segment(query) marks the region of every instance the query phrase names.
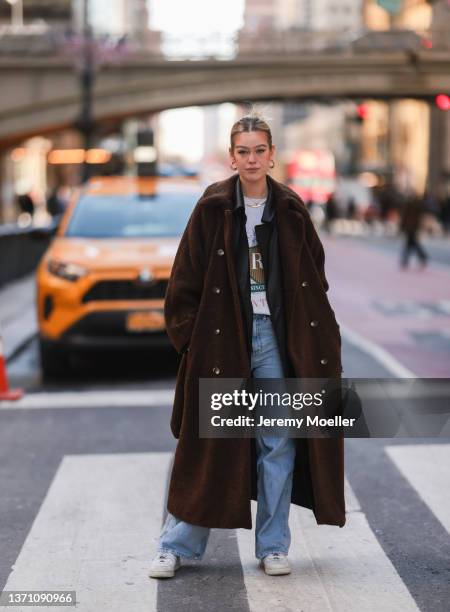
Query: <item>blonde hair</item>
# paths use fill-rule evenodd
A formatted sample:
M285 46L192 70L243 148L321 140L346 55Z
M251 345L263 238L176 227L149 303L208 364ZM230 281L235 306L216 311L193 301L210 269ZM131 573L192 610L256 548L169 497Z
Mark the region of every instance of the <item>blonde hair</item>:
M271 130L266 120L262 116L261 114L252 108L249 113L241 118L233 124L230 134L230 150L234 151L234 138L238 133L256 131L261 131L266 133L269 146L272 149L272 135Z

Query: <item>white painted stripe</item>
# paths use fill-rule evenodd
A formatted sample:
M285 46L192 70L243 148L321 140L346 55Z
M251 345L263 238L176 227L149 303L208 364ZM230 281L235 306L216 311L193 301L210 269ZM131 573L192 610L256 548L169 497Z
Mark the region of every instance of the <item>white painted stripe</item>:
M50 409L102 407L141 406L145 407L164 406L172 406L174 398L174 389L137 389L122 390L91 390L71 392L42 392L25 394L20 400L14 401L0 400L0 409ZM381 390L390 398L401 399L444 397L448 396L449 384L435 382L431 384L414 384L416 380L414 376L410 384L404 380L392 379L382 384L376 378L373 383L367 382L363 385L365 398L379 398Z
M446 530L450 533L450 444L427 444L425 445L410 445L386 446L386 452L404 476L417 492Z
M67 456L63 459L14 566L4 590L76 590L78 603L76 610L80 612L123 612L129 610L135 612L152 612L156 610L157 581L147 577L150 563L155 552L160 531L166 482L171 459L171 453L138 453L130 454ZM39 606L31 608L37 612L48 612L49 608ZM9 606L1 609L10 612L17 612L18 608ZM57 608L70 611L76 608Z
M417 606L388 558L379 544L357 502L348 482L346 482L347 514L347 524L342 528L325 525L318 526L311 511L291 504L290 523L292 540L289 556L292 566L292 573L281 578L265 576L258 567L254 552L254 530L237 530L238 542L250 608L251 612L260 612L264 610L276 610L318 612L330 611L337 612L377 612L381 610L401 610L405 612L418 612ZM252 502L253 525L255 521L256 502Z
M157 582L147 577L150 562L156 547L161 527L165 486L171 461L171 453L135 453L121 454L66 456L61 463L8 580L4 590L77 590L78 611L87 612L132 610L136 612L152 612L156 610ZM293 573L280 579L265 576L254 558L254 530L237 529L238 541L250 609L255 612L271 609L346 612L389 610L418 611L417 606L378 543L361 511L356 497L346 480L347 524L343 529L325 525L317 526L312 512L292 504L290 521L292 536L290 558L293 565ZM253 523L255 519L256 504L252 502ZM6 607L5 612L14 612L18 608ZM36 607L36 612L45 612L48 608Z
M0 409L55 409L129 407L141 407L172 406L174 398L174 389L153 389L122 390L93 390L70 392L42 392L25 394L20 400L14 401L0 400ZM423 397L425 392L427 397L444 396L448 393L449 385L443 384L405 386L405 382L393 379L391 383L383 383L383 388L391 398L400 398L411 399L415 397ZM372 397L379 398L381 387L377 381L371 386L369 382L364 385L364 394L366 398Z
M403 365L392 355L380 346L362 336L357 332L344 325L339 323L342 336L344 337L346 341L368 354L379 362L396 377L403 378L415 378L418 376Z
M118 390L98 390L63 392L46 392L26 394L19 401L0 401L0 409L12 408L17 409L76 408L136 406L152 407L157 406L169 406L173 404L174 394L174 389L151 389L137 390L133 389L127 390L122 389Z
M288 611L303 610L310 612L323 612L333 610L322 582L309 558L309 554L304 541L296 529L295 516L298 507L291 505L290 522L292 541L289 556L292 567L292 573L281 578L265 576L262 569L258 568L258 561L255 556L255 544L254 527L256 519L256 502L252 502L252 530L237 530L237 539L250 611L257 612L264 610L284 610Z

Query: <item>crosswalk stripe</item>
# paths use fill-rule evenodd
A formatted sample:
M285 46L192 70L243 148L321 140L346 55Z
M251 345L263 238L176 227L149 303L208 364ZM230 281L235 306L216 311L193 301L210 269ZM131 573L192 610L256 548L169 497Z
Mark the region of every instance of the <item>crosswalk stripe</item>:
M152 612L157 610L157 581L147 578L149 564L155 550L161 527L164 495L172 457L171 453L133 453L127 454L69 455L63 459L3 590L77 590L78 611L87 612L132 610L136 612ZM280 578L265 576L254 557L254 530L236 529L241 561L250 610L256 612L278 609L295 612L350 612L387 610L418 611L416 604L378 542L361 510L357 497L346 479L347 524L342 528L316 524L312 511L292 505L290 517L292 540L290 555L294 573ZM450 445L390 446L389 454L448 530L450 526L445 512L450 500L444 484L448 481ZM255 523L256 503L252 502L253 525ZM430 484L426 482L432 472L437 474ZM17 607L5 607L5 611L15 612ZM38 612L48 610L43 607L33 607Z
M358 501L347 481L347 524L342 528L325 525L318 526L311 511L291 504L290 523L292 540L289 556L293 569L291 574L281 578L265 576L258 567L254 554L254 530L238 530L238 540L246 587L251 612L274 610L316 612L330 611L335 612L375 612L379 610L401 610L405 612L418 612L418 608L372 531L365 516L359 509ZM252 502L253 525L255 521L256 503Z
M300 610L311 612L324 612L333 610L331 603L328 598L326 590L312 563L304 542L296 532L296 521L297 507L292 505L290 513L290 524L292 541L289 556L292 567L292 573L281 578L265 576L257 564L258 562L254 555L254 530L238 530L237 536L249 606L251 612L261 612L271 610L282 610L286 612L292 612ZM256 514L256 503L252 501L252 521L255 526Z
M152 612L156 610L157 592L157 581L147 577L150 561L155 551L160 530L165 488L172 453L134 453L128 454L69 455L63 458L15 564L4 590L76 590L78 612L122 612L129 609L135 612ZM33 611L48 612L49 608L35 606ZM18 608L7 606L1 610L17 612Z
M144 389L112 390L93 390L66 392L44 392L25 394L22 399L15 401L0 401L0 409L46 409L53 408L57 409L66 408L132 406L151 406L172 405L174 396L174 389Z
M427 444L425 445L394 445L386 447L386 452L404 476L448 532L450 533L450 489L449 485L450 479L450 444Z

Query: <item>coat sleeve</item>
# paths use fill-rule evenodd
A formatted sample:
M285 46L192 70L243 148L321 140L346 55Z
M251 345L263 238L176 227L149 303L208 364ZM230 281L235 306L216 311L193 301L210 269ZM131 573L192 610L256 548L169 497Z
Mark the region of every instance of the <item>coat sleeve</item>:
M201 226L200 207L198 203L192 213L181 239L174 261L165 297L164 312L166 330L170 340L177 352L182 353L187 350L197 314L202 292L205 269L205 258L203 249L204 238Z
M325 273L325 254L323 246L308 212L306 210L304 215L305 223L305 239L309 249L319 275L325 292L330 288Z

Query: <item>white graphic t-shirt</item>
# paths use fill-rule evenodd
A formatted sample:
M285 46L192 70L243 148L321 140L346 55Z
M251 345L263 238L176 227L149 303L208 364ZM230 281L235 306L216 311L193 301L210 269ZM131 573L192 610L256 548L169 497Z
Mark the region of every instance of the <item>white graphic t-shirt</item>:
M255 226L260 224L264 209L264 205L257 207L252 207L247 204L261 204L265 202L265 198L249 198L244 195L245 210L247 218L246 223L246 230L249 247L249 266L251 299L254 313L271 315L267 301L263 264L261 252L256 240Z

